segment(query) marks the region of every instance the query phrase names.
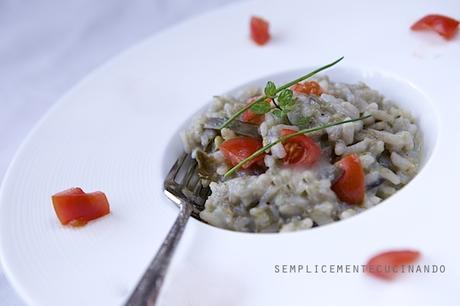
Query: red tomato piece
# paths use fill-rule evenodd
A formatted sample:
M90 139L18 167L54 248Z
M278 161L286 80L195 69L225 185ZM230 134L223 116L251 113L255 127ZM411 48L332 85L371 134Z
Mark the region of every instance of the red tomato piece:
M265 119L265 114L258 114L254 113L251 109L247 109L241 116L241 121L258 125L262 123ZM249 99L247 103L251 103L260 97L255 97L250 99ZM271 103L267 101L266 101L263 103Z
M291 138L283 142L284 148L287 154L283 160L284 165L292 165L297 166L310 167L316 163L320 159L321 153L321 149L319 145L313 140L309 137L305 135L299 135ZM281 129L281 136L286 136L292 134L296 132L295 130L287 129Z
M60 196L71 195L80 194L84 194L85 192L79 187L73 187L55 194L53 197Z
M250 34L252 39L256 44L260 45L264 45L269 41L271 37L269 31L269 22L260 17L254 16L252 16L250 20Z
M107 198L104 193L99 191L90 193L85 193L82 189L77 187L78 188L72 188L56 194L52 196L52 201L54 209L58 218L63 225L80 226L84 225L89 221L103 216L111 212Z
M245 137L236 137L225 141L218 147L223 154L226 162L231 168L236 165L251 155L259 149L262 148L262 142L260 139L249 137ZM247 169L258 164L259 166L263 165L263 161L265 154L261 154L261 155L254 159L246 163L242 167L242 169Z
M344 157L337 163L337 166L343 170L342 174L331 187L332 189L340 200L349 204L360 204L363 202L365 193L365 175L358 154L352 154Z
M407 265L416 262L420 258L421 254L419 251L409 250L398 250L396 251L389 251L378 254L369 259L366 265L365 272L372 276L386 280L390 280L394 279L397 275L398 271L402 265Z
M307 94L320 96L323 92L321 87L318 82L312 81L308 81L306 82L294 84L291 89L296 92L304 94Z
M241 117L241 121L258 125L262 123L265 119L265 115L263 114L258 114L254 113L250 108L243 113Z
M436 32L448 40L453 38L456 34L458 32L459 22L453 18L441 15L431 14L433 15L428 15L422 18L412 25L411 29L415 31L432 30Z

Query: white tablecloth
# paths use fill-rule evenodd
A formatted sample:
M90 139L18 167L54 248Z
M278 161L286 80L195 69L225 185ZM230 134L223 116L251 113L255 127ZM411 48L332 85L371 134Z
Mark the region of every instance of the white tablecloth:
M53 0L29 1L21 0L0 0L0 180L1 180L16 150L28 132L54 102L79 80L99 65L122 50L165 27L190 16L236 0ZM0 305L9 306L24 306L8 283L0 269Z

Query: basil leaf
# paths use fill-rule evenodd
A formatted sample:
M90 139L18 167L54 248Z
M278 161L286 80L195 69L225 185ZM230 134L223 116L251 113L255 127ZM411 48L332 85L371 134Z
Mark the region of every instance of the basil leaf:
M271 112L277 117L280 118L284 117L285 113L281 110L279 109L275 109Z
M293 94L292 90L288 89L285 89L280 92L278 96L278 101L279 105L282 109L291 107L293 106L295 102L293 99Z
M265 87L264 92L267 97L273 98L276 94L277 88L276 90L276 86L273 81L268 81Z
M266 101L262 101L255 103L250 107L251 111L259 115L267 113L270 111L271 107L270 103Z

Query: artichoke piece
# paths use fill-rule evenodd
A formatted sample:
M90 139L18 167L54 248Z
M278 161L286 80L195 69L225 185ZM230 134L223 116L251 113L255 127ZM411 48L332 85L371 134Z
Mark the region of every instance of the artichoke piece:
M215 158L209 155L203 151L201 150L197 150L196 153L196 160L198 164L198 174L200 178L212 181L216 181L218 179L218 175L216 171L217 167L218 167L218 163Z
M242 122L238 120L234 120L230 125L228 128L229 128L235 132L236 134L245 136L254 137L260 137L258 130L258 126L253 124ZM225 122L226 118L209 118L204 125L204 128L207 129L219 130L221 125Z

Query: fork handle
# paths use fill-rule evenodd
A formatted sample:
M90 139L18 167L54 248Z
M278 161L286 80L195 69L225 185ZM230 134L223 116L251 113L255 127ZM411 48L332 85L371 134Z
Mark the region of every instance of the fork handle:
M157 253L126 303L125 306L151 306L155 305L157 299L173 254L187 224L187 222L191 214L193 207L191 203L184 201L181 206L179 214Z

